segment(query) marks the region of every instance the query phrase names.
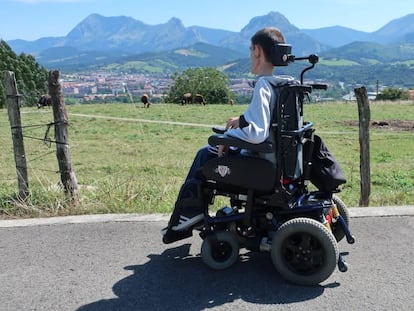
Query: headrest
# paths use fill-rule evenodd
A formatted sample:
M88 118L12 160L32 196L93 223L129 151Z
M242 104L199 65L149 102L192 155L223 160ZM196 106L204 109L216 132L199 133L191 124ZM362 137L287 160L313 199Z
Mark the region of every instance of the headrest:
M289 62L291 60L289 57L291 53L292 47L291 45L278 43L272 47L271 54L271 61L274 66L287 66Z

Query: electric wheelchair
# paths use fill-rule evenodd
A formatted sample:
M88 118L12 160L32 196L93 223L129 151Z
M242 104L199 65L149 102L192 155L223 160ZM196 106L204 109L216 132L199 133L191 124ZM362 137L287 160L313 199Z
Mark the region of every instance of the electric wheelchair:
M258 153L270 153L274 155L276 165L271 161L258 157L252 157L239 155L216 158L207 162L201 170L202 181L198 186L198 195L204 205L205 211L204 223L198 229L202 239L201 256L204 263L215 271L231 267L238 259L240 249L269 252L276 270L289 282L304 285L316 285L326 280L337 267L344 273L348 268L338 249L338 242L345 237L349 243L354 243L355 239L349 229L349 216L347 208L343 201L337 196L338 188L346 180L332 178L317 165L318 159L315 155L320 147L320 139L315 133L312 122L304 122L303 115L304 98L311 93L313 89L326 89L325 85L306 85L303 81L304 73L313 68L318 61L318 56L312 54L308 57L297 58L290 54L291 46L281 44L275 52L274 65L284 66L297 60L308 60L311 65L302 70L299 81L285 85L274 85L279 95L273 110L272 129L275 138L273 142L266 142L259 144L252 144L225 135L223 130L214 128L215 133L207 139L211 146L224 145L245 149ZM210 210L218 196L228 197L230 204L213 213ZM317 190L309 190L311 181L318 186ZM319 146L315 145L319 138Z

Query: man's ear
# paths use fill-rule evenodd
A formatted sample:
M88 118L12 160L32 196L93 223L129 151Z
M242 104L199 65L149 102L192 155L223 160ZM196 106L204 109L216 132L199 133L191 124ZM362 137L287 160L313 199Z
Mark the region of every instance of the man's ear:
M253 56L257 58L261 57L259 56L262 55L263 51L262 47L259 45L255 45L255 47L253 51Z

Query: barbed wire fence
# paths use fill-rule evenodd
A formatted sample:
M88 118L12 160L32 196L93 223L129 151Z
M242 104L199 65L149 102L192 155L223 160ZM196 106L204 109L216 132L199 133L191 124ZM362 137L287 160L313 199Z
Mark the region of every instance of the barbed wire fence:
M26 125L22 126L20 111L20 104L19 99L23 96L18 93L14 73L10 71L4 71L4 81L10 125L12 136L15 162L18 181L18 201L25 202L30 197L28 174L28 158L26 154L23 138L42 141L50 149L53 143L56 147L56 153L59 169L56 171L38 168L38 170L60 173L60 177L65 193L69 195L72 203L77 204L79 200L78 187L75 173L72 168L71 157L68 140L68 121L66 109L64 103L59 79L60 75L60 71L50 71L48 81L49 96L50 94L54 121L43 124ZM37 161L54 152L54 149L40 154L30 160L30 162ZM39 135L28 134L29 130L37 128L45 129L43 137ZM54 139L51 139L49 135L52 127L54 127Z

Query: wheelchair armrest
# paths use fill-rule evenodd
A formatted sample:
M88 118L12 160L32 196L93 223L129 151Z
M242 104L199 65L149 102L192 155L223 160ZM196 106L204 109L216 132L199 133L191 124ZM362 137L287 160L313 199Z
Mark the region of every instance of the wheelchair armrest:
M237 147L241 149L245 149L250 150L255 152L268 153L273 153L273 146L271 142L266 141L262 143L258 144L253 144L233 137L227 136L223 134L216 134L208 137L208 142L210 146L224 145L228 146Z
M286 135L297 136L298 136L304 133L313 127L313 123L311 122L305 122L305 123L302 128L301 128L297 130L292 130L288 131L286 130L282 130L282 134Z
M218 127L216 126L212 128L212 131L217 134L224 134L226 131L227 130L223 127Z

